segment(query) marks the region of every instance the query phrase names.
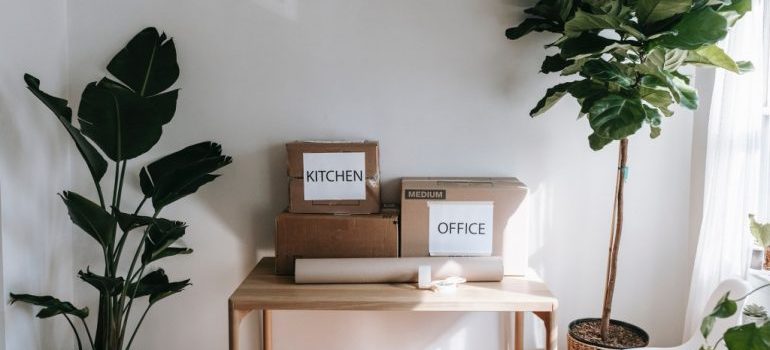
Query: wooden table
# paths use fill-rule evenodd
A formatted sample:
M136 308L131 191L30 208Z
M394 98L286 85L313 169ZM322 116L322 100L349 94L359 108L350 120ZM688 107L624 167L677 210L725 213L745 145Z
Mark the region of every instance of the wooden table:
M557 330L555 313L558 303L545 284L535 276L521 277L507 276L500 282L467 283L459 286L456 292L449 294L441 294L427 290L418 290L414 284L294 284L292 276L278 276L274 274L274 258L264 258L260 262L231 296L229 300L229 350L239 350L239 330L242 319L253 310L262 311L263 350L272 350L272 310L333 310L408 311L479 311L512 312L515 320L514 350L523 350L523 312L532 312L544 321L546 332L546 350L557 350Z

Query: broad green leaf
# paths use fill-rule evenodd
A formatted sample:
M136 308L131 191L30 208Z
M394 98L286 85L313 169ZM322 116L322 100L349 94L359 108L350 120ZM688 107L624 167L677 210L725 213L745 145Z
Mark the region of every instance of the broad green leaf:
M602 149L607 145L613 141L615 141L613 139L601 136L595 133L593 133L588 137L589 143L589 145L592 150L597 151Z
M533 31L538 32L548 31L557 33L561 31L561 26L551 20L536 18L527 18L516 27L508 28L505 33L506 37L511 40L515 40Z
M683 106L689 109L693 110L697 109L698 105L698 99L697 90L691 86L685 81L678 77L670 77L670 82L671 86L675 92L679 95L680 99L679 103Z
M659 47L652 50L648 55L644 64L650 65L654 67L659 68L664 71L673 71L679 68L684 63L688 56L688 51L677 49L667 49Z
M620 140L632 135L640 129L645 119L645 113L640 99L613 94L609 94L595 102L589 111L588 118L591 126L595 133L599 136L616 140Z
M176 52L173 39L167 39L165 34L159 34L156 28L146 28L131 39L128 43L110 62L107 67L108 71L129 87L136 93L143 97L155 95L166 90L178 79L179 69L176 58Z
M201 186L213 180L218 176L211 173L231 163L232 159L228 156L222 155L220 145L212 142L203 142L185 148L155 161L150 164L140 172L140 182L144 194L152 197L153 206L157 210L187 195L194 193Z
M665 35L653 41L655 43L668 48L676 48L688 50L694 50L706 45L713 44L721 40L726 36L728 24L726 19L709 7L684 14L679 22L671 29L678 34Z
M644 119L650 126L654 127L658 127L661 125L662 117L660 111L656 108L643 104Z
M87 317L89 313L88 307L86 307L79 309L69 302L63 301L51 296L39 296L27 294L16 294L10 293L10 304L20 302L43 307L42 311L39 311L36 317L41 318L47 318L61 314L65 314L74 316L83 319Z
M176 91L148 98L143 98L132 92L123 85L105 78L97 83L90 83L83 92L78 115L81 122L83 133L96 143L105 153L108 157L115 161L125 160L134 158L148 151L159 139L162 133L162 126L170 120L175 110L176 98Z
M578 58L580 59L571 60L572 62L573 63L563 69L560 74L562 76L566 76L574 74L579 73L582 68L582 66L590 59L586 58Z
M652 139L659 137L661 133L661 128L659 127L650 126L650 138L654 138Z
M656 22L663 20L688 11L692 5L692 0L638 0L636 3L636 13L640 24L644 24Z
M590 33L584 33L576 37L567 37L564 41L559 44L561 51L561 55L565 58L572 58L579 55L601 53L608 47L613 44L618 43L614 40L609 39Z
M589 79L574 82L574 84L570 87L569 91L572 96L577 99L581 107L580 113L584 114L588 113L590 109L596 101L602 98L609 93L605 84L599 83Z
M104 295L114 296L120 293L124 284L124 279L121 277L108 277L95 274L91 272L88 268L86 272L80 271L78 272L78 276L83 280L98 290Z
M770 223L760 223L755 220L754 214L749 214L750 224L750 231L760 246L765 247L770 246Z
M629 87L634 84L634 79L625 74L618 65L599 59L595 59L587 62L582 66L581 75L585 77L598 80L604 82L612 82L624 87Z
M700 328L700 331L704 338L708 339L709 336L713 328L714 324L716 320L716 317L712 316L709 315L702 320Z
M106 172L107 168L107 163L98 151L81 133L79 129L75 128L72 124L72 111L68 106L66 100L52 96L39 89L40 82L38 78L28 74L24 74L24 79L29 90L53 112L65 128L75 143L76 147L83 158L94 180L98 183Z
M575 63L573 60L564 59L561 55L557 54L556 55L548 56L546 57L541 66L540 73L549 73L561 71L567 67Z
M593 14L580 10L575 12L575 16L565 23L564 28L564 34L569 37L575 38L579 36L584 32L608 29L624 32L636 38L641 40L645 38L644 34L634 27L633 23L617 17L607 14Z
M735 0L731 1L727 1L721 6L716 10L727 19L728 26L731 27L741 18L748 12L750 11L752 7L751 0Z
M686 62L698 65L705 65L709 66L720 67L735 73L742 73L742 72L737 63L718 46L714 44L706 46L688 52Z
M770 322L765 322L762 326L758 326L754 323L750 323L728 329L724 335L724 340L726 345L729 350L765 350L770 349Z
M715 306L711 314L709 315L719 318L727 318L733 315L737 312L737 305L736 301L729 299L729 291L721 298Z
M548 89L547 90L545 96L539 100L535 107L530 111L530 116L535 117L543 113L549 109L557 102L567 93L570 86L574 84L574 82L568 82L566 83L562 83Z
M573 7L573 0L539 0L534 7L524 10L525 13L537 16L559 22L564 22L570 17Z
M145 241L144 250L142 256L142 263L146 264L164 257L180 254L187 254L192 253L192 250L185 248L175 248L169 247L173 244L185 234L186 226L183 222L175 222L167 221L155 221L149 228L148 235Z
M115 222L113 216L97 204L78 194L73 192L65 191L60 195L68 209L69 215L73 223L79 227L98 242L102 247L106 248L111 247L114 242L114 235L113 226Z
M166 297L180 292L186 287L190 285L189 280L190 279L176 282L169 282L169 279L162 269L158 269L147 274L138 282L133 283L128 287L129 295L137 298L149 296L150 305Z

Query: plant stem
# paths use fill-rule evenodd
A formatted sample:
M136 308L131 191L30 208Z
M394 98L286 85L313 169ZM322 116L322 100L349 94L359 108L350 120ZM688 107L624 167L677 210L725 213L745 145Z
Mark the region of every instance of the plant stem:
M616 279L617 269L617 262L623 223L623 207L625 176L627 160L628 139L622 139L620 142L618 162L618 181L616 182L615 199L615 207L613 210L613 223L609 253L603 309L601 323L601 338L606 341L609 335L609 330L613 297Z
M122 254L122 250L128 235L127 231L123 232L118 244L115 250L114 257L114 265L118 267ZM148 198L149 197L144 197L139 204L132 215L136 216L141 209Z
M94 182L98 195L101 207L106 210L106 208L103 193L99 183L96 178L93 178Z
M76 337L77 342L79 350L82 350L82 343L79 334L76 329L70 318L65 314L63 313L62 315L64 316L70 325Z
M136 326L133 332L125 349L125 350L129 350L132 343L139 329L149 310L152 305L153 304L148 304L147 308L146 308Z
M741 301L745 299L752 294L762 289L770 286L770 283L760 286L749 292L740 298L735 300L736 302Z
M95 346L95 344L94 342L89 328L87 324L83 318L80 318L85 329L90 343L92 350Z

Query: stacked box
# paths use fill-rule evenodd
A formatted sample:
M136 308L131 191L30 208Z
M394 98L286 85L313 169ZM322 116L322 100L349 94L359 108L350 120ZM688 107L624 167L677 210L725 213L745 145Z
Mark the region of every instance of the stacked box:
M379 149L377 142L370 141L354 142L305 142L293 142L286 145L288 157L289 195L290 199L289 211L293 213L327 213L360 214L379 213L380 207Z
M317 142L306 141L287 143L287 173L289 177L289 206L286 212L280 214L276 220L276 274L291 275L294 271L294 260L298 258L348 258L371 257L398 257L399 221L398 209L381 210L378 143L373 141L351 142Z
M385 210L381 213L377 214L351 215L298 214L286 212L280 214L276 220L276 273L283 275L292 275L294 271L294 261L298 258L351 258L374 257L398 257L398 210Z
M503 256L506 275L524 275L528 266L528 216L527 187L515 178L402 178L400 255L406 257L439 256Z

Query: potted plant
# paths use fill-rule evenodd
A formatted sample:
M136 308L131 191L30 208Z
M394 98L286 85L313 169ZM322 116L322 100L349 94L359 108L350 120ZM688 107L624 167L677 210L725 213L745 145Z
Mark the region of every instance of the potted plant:
M185 222L160 217L161 209L196 191L199 187L218 178L213 172L230 163L231 158L222 154L220 145L212 142L203 142L190 146L154 161L142 168L138 175L142 196L141 202L130 207L124 205L122 195L128 162L150 150L161 137L163 125L169 123L175 114L178 89L169 90L178 78L179 73L174 42L152 27L139 32L108 64L107 69L115 79L106 77L99 81L88 84L82 94L77 117L80 128L73 123L72 112L67 101L43 92L38 79L27 73L24 78L30 91L51 110L71 137L85 162L95 186L97 201L67 190L60 194L73 223L95 240L103 258L99 274L88 267L78 272L78 277L99 291L96 331L92 333L85 319L91 314L88 307L78 307L54 297L10 293L10 303L23 302L42 307L36 317L45 318L61 315L68 321L74 333L78 349L110 350L129 349L144 319L151 307L164 298L180 292L190 284L188 279L171 281L163 269L155 267L159 260L182 254L191 254L192 250L177 243L186 233ZM104 197L102 179L109 169L105 155L113 165L114 175L111 197ZM139 321L130 322L135 301L146 298ZM144 204L152 204L151 216L140 215ZM82 322L82 330L78 330L75 321Z
M648 338L645 332L636 326L611 319L612 303L617 272L617 263L624 218L624 187L628 173L627 162L628 138L648 125L650 138L660 136L662 120L673 115L672 105L678 104L694 110L698 103L697 91L690 85L690 77L680 69L688 65L699 65L723 68L736 73L741 73L751 69L751 63L734 61L716 43L725 38L728 31L751 7L751 0L539 0L534 6L523 11L530 17L505 32L508 38L514 40L532 32L551 32L559 36L545 48L554 51L542 61L541 73L554 73L577 78L549 88L530 113L533 118L545 112L565 95L572 95L580 105L579 117L587 120L592 130L587 140L591 149L599 150L615 141L620 141L612 218L610 246L601 319L581 319L570 324L568 342L570 349L611 348L627 348L645 346Z
M755 220L754 214L749 214L750 224L750 231L753 237L755 238L756 244L760 246L764 252L763 269L770 270L770 223L760 223Z
M735 299L731 299L728 291L717 303L712 312L703 319L701 325L700 330L705 342L700 348L702 350L712 350L719 349L722 342L728 350L749 350L770 349L770 322L748 322L741 325L732 327L726 330L724 334L713 344L708 343L709 336L713 329L716 319L721 318L728 318L732 316L737 312L738 306L738 302L743 300L760 290L765 288L770 287L770 284L765 284L758 287L744 295ZM763 307L759 307L754 310L753 315L764 313L766 321L767 317ZM746 309L757 305L748 305L744 310L744 315L746 315Z
M768 317L765 307L755 304L750 304L745 306L743 310L744 319L744 323L754 323L760 326L767 321Z

